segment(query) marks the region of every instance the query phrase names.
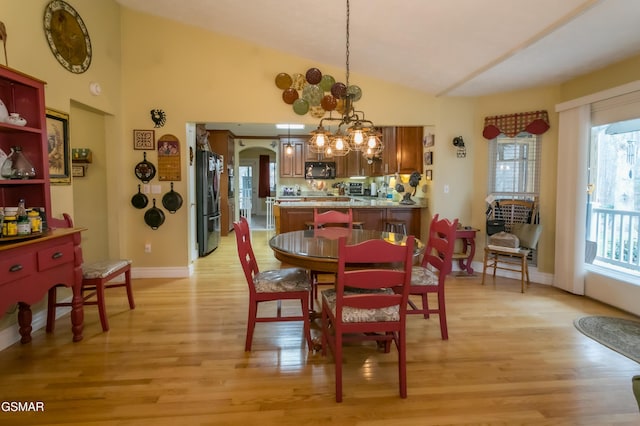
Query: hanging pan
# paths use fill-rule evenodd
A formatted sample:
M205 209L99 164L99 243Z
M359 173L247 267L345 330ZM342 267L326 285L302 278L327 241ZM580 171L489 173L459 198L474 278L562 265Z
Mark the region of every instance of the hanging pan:
M138 184L138 193L133 196L131 200L131 203L135 208L140 209L145 208L148 204L148 198L145 194L141 192L141 186L142 185Z
M180 194L174 191L173 186L173 182L171 182L171 190L164 195L162 201L163 206L169 211L169 213L173 214L182 206L183 200Z
M142 181L143 183L147 183L155 177L156 173L156 169L154 165L146 159L146 151L143 154L143 161L138 163L135 167L134 170L136 177Z
M165 216L164 211L156 207L155 202L156 204L156 200L154 197L153 202L153 207L146 211L144 217L145 223L149 226L154 230L158 229L165 221Z

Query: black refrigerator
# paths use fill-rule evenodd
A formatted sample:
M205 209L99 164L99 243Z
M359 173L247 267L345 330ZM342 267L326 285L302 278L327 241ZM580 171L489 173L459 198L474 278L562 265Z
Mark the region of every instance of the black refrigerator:
M205 256L213 251L218 247L220 240L220 177L222 165L222 158L216 153L209 151L198 151L196 153L196 193L197 237L199 256Z

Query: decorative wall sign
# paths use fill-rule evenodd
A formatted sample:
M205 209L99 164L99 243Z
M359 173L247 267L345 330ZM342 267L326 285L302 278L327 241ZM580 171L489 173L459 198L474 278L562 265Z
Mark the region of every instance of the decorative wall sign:
M69 132L69 115L65 113L47 108L46 113L46 119L48 150L49 174L51 184L71 184Z
M74 165L76 164L72 165L72 176L75 177L85 177L85 167L82 165Z
M160 181L181 181L181 165L180 144L178 138L170 134L162 135L158 140L158 173Z
M154 130L133 130L133 148L136 150L155 150L155 134Z
M154 127L157 128L163 127L166 121L166 113L161 109L152 109L150 112L151 118L154 124Z
M64 1L60 0L53 0L46 7L44 15L44 29L46 38L52 52L60 64L70 72L79 74L85 72L89 67L91 63L92 51L90 39L87 28L77 11L70 5Z
M430 133L428 133L424 135L423 139L423 143L424 147L430 147L434 146L435 142L435 138L434 134Z

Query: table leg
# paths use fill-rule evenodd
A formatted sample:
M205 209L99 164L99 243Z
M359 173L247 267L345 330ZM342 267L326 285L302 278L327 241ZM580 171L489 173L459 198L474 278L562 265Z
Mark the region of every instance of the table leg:
M475 253L475 238L468 238L464 237L466 238L461 238L463 243L462 252L466 254L468 250L468 256L465 258L458 259L460 269L466 271L470 275L474 273L474 269L472 267L472 261L474 257Z
M19 302L18 320L19 328L19 332L21 336L21 343L28 343L32 340L31 336L32 326L32 312L29 304Z

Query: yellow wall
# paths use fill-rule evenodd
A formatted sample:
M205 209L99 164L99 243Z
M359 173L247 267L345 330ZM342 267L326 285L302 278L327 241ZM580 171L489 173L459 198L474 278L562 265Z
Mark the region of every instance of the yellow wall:
M184 25L122 8L114 0L76 0L72 2L83 18L90 32L94 54L91 66L87 72L77 75L64 70L51 54L42 30L42 15L48 0L0 0L1 19L7 26L9 66L47 81L46 106L74 114L69 119L93 123L104 141L103 162L104 171L106 210L102 205L94 207L85 199L92 172L90 167L88 180L52 188L52 209L55 216L65 211L73 211L78 217L93 212L91 229L106 223L107 249L86 245L86 257L102 254L131 258L138 273L182 274L189 266L194 241L189 236L193 221L186 207L167 217L164 225L155 232L144 224L141 212L129 204L139 182L133 174L133 168L142 158L142 152L132 150L132 129L154 129L148 112L155 107L164 109L168 117L166 125L155 130L157 138L164 134L176 134L182 145L182 180L174 188L182 194L193 194L189 186L193 169L188 163L188 122L260 122L267 123L295 121L317 123L311 116L297 117L282 100L273 80L278 72L302 72L315 65L325 72L341 77L343 70ZM350 80L363 88L364 96L358 104L377 125L415 125L434 126L436 137L434 164L434 180L430 188L431 212L460 218L462 222L483 229L487 175L487 149L482 135L483 117L490 115L539 109L548 109L552 127L543 137L543 171L541 195L541 219L545 227L540 244L539 270L553 273L554 246L557 127L556 103L636 79L640 68L640 56L561 85L470 99L436 97L353 73ZM79 123L72 125L71 144L74 148L88 146L87 136L91 129ZM467 159L456 159L451 139L460 135L464 137L468 153ZM101 96L90 95L90 82L99 82L103 88ZM156 195L159 204L163 193L169 190L169 183L156 180L152 183L161 185L162 192ZM152 243L152 254L144 254L144 243ZM149 152L148 159L157 164L157 153ZM445 184L449 184L449 195L442 192Z

